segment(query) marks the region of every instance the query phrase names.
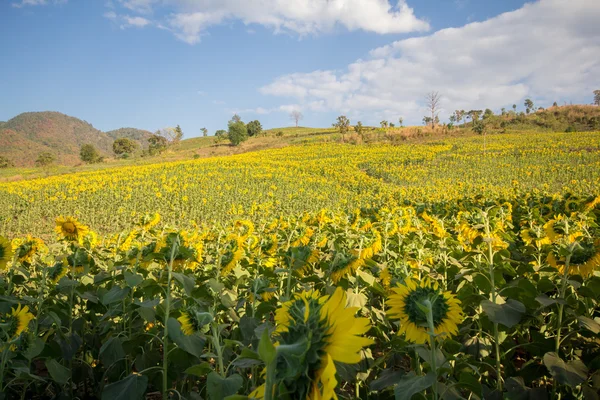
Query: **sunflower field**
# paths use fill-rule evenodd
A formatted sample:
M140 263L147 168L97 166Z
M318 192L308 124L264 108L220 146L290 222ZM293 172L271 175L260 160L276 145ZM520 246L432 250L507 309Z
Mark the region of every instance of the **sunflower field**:
M308 145L220 158L125 168L0 184L0 396L5 399L387 399L598 399L600 382L600 133L501 135L488 137L484 153L481 137L458 138L395 146Z

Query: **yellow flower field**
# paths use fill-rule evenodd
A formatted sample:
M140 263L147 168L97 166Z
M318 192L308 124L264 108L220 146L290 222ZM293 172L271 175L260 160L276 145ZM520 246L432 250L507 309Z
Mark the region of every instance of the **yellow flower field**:
M437 138L420 144L368 145L321 144L282 148L228 157L131 167L0 184L0 391L10 398L43 398L168 399L397 399L569 398L590 399L599 391L600 324L600 133L488 135L484 154L482 137Z

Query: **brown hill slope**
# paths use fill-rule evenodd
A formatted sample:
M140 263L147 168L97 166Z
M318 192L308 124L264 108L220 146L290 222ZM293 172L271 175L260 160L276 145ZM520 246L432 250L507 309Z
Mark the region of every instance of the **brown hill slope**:
M4 156L18 166L33 166L39 153L46 151L55 154L60 164L71 165L78 163L80 147L84 144L92 144L104 155L112 155L112 144L117 137L128 137L139 142L144 145L150 132L129 128L104 133L85 121L57 112L27 112L19 115L0 125L0 156Z

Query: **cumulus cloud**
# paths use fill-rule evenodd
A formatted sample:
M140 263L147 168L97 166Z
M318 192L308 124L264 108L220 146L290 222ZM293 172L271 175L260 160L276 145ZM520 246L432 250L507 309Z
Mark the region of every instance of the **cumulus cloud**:
M142 28L151 24L153 22L143 17L138 16L120 15L113 11L108 11L103 14L104 17L119 25L120 28L123 29L134 27L135 28Z
M424 31L429 30L429 23L416 17L413 11L404 0L395 0L394 6L387 0L211 0L118 0L121 7L143 14L163 14L163 17L156 17L161 26L169 29L181 40L191 44L198 43L206 30L212 26L229 21L241 21L245 24L258 24L271 29L275 32L291 32L302 36L327 32L339 27L349 30L360 30L382 34Z
M427 36L406 39L372 50L366 60L359 59L341 71L323 70L282 76L259 90L265 94L295 99L304 109L341 112L357 118L368 118L374 124L381 118L396 120L400 116L417 124L424 114L424 94L432 90L439 91L443 96L444 116L448 116L454 109L468 109L486 107L497 109L521 103L524 97L529 96L543 104L564 99L582 97L596 87L600 87L600 44L600 3L586 0L542 0L482 22L472 23L459 28L444 29Z

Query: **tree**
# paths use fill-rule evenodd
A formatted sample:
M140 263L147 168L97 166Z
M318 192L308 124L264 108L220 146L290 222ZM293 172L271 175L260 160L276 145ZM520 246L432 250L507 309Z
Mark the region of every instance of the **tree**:
M432 121L431 117L427 116L424 116L422 121L425 126L430 125L428 124L432 123Z
M113 143L113 151L117 156L121 155L130 154L136 151L139 145L134 141L128 138L118 138Z
M494 115L493 111L491 109L487 108L484 113L483 118L484 119L486 119Z
M8 159L6 157L0 156L0 169L12 167L15 165Z
M177 125L175 129L174 128L175 134L175 138L173 142L175 143L180 142L184 135L180 125Z
M385 128L384 129L388 127L389 126L389 122L386 120L384 120L380 122L381 128Z
M403 119L401 116L399 119L399 126L402 127L403 127Z
M290 114L290 118L295 122L295 126L298 127L299 121L303 119L304 118L303 114L299 111L297 110L293 110Z
M453 115L450 115L449 120L452 125L456 122L457 118L455 114L451 114Z
M506 110L503 106L503 108L501 108L501 114L502 116L506 115Z
M471 110L467 112L467 116L474 122L478 121L481 114L482 114L482 110Z
M53 154L49 152L43 152L38 155L38 157L35 162L37 166L42 167L47 167L53 164L56 160L56 156Z
M248 131L246 125L242 122L240 117L236 113L229 122L228 125L228 137L231 143L235 146L237 146L244 141L248 139Z
M204 127L199 130L203 133L203 137L207 137L208 136L208 132L207 128Z
M228 135L227 131L223 130L217 130L215 133L215 140L214 138L215 143L218 143L222 141L227 139Z
M84 162L90 164L101 162L103 161L103 158L95 147L91 144L83 144L80 150L80 159Z
M247 126L248 135L251 137L256 136L258 136L263 132L261 123L257 120L255 120L248 123Z
M600 90L596 90L592 93L594 93L594 104L598 106L600 106Z
M364 129L363 125L362 125L361 121L358 121L354 129L357 134L362 136Z
M168 145L168 140L163 136L158 134L154 134L148 139L149 145L148 154L153 155L160 154L165 151Z
M337 128L342 135L342 136L346 134L348 132L350 124L350 120L345 116L341 115L343 116L338 116L337 119L336 123L332 124L333 127Z
M558 107L558 105L556 101L553 103L553 107Z
M394 128L395 126L395 124L390 122L389 125L390 128Z
M518 105L514 104L512 106L514 112L516 113L517 106Z
M454 114L456 117L456 122L458 122L460 124L463 119L465 115L465 111L463 110L455 110Z
M426 105L430 112L431 117L429 121L432 125L432 128L435 128L436 121L436 117L439 113L439 109L441 98L440 93L432 91L425 96L426 101Z
M526 113L528 114L534 109L534 105L531 99L530 100L529 98L524 101L524 105L526 108Z

